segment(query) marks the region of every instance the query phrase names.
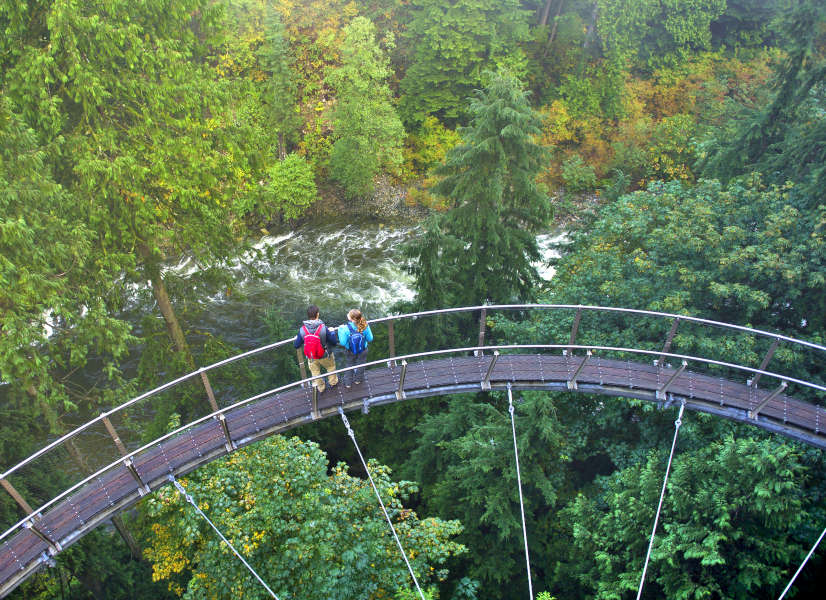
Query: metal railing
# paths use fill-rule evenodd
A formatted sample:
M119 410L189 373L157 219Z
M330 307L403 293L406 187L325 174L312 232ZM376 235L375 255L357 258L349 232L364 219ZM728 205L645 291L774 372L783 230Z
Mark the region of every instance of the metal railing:
M825 386L784 373L766 370L780 344L814 351L821 362L826 355L825 346L747 327L681 315L632 309L578 305L543 305L517 304L512 305L489 305L444 309L378 318L370 321L372 327L384 323L388 331L388 356L367 363L367 367L380 365L389 361L432 357L453 353L529 350L573 352L577 351L618 353L653 358L656 365L668 359L721 368L749 374L749 385L756 385L761 376L780 380L782 386L793 384L819 392L826 392ZM291 338L254 349L201 368L157 387L103 413L50 443L2 474L0 483L27 515L0 535L0 541L31 521L34 516L52 507L90 481L111 469L124 465L129 468L135 456L164 440L180 434L210 419L224 419L227 412L265 397L294 387L308 385L314 379L302 376L301 380L257 394L223 408L218 408L207 373L219 368L291 344ZM19 475L41 458L61 448L66 448L70 454L77 453L72 443L85 433L102 425L106 430L97 434L110 437L119 456L33 510L7 479L14 474ZM144 401L200 376L204 384L212 411L130 452L119 436L111 419ZM395 322L438 316L479 312L479 345L469 347L433 350L397 356L394 331ZM575 311L567 342L553 344L522 344L484 345L488 317L495 311ZM693 323L703 327L739 333L768 340L770 344L758 368L708 357L669 352L680 323ZM659 320L672 320L660 350L642 348L576 343L583 315L587 313L629 315L633 317L652 317ZM298 352L297 360L303 370L303 356Z

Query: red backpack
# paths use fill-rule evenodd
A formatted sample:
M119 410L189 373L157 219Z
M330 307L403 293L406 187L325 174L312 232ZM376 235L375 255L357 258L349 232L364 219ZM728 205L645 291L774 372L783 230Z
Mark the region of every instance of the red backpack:
M323 357L326 352L320 337L324 325L322 324L316 329L314 333L310 333L306 325L302 326L305 334L304 339L304 354L307 358L314 359L319 359Z

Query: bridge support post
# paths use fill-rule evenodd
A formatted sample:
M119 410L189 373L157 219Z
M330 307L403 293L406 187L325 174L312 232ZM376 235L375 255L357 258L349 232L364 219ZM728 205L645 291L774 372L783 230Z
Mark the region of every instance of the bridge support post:
M574 344L577 334L582 314L582 308L583 307L579 306L575 315L570 336L569 342L570 346ZM563 351L563 355L573 355L573 348L570 347Z
M55 555L62 551L62 547L58 541L50 539L48 536L37 528L32 521L26 521L22 524L24 528L28 529L49 546L51 555Z
M312 398L311 415L313 420L317 419L321 416L318 411L318 388L311 383L312 387Z
M26 515L31 515L34 511L22 496L7 479L0 479L0 484L6 491L24 511Z
M779 339L775 338L759 367L759 371L764 371L766 367L771 359L779 344ZM759 380L761 376L761 373L756 373L751 379L747 380L747 385L751 387L756 387Z
M661 388L656 391L655 395L656 399L661 400L665 400L667 391L672 384L681 373L683 372L687 365L687 361L683 360L680 367L676 370L665 384Z
M577 390L577 379L589 358L592 356L592 352L588 350L585 357L582 360L571 378L567 382L567 388L570 390Z
M143 481L137 471L131 458L126 458L123 462L124 465L138 484L138 491L140 496L143 496L147 494L151 493L149 486Z
M102 420L108 432L112 438L117 448L123 457L124 456L129 455L127 451L108 417L108 416L103 415Z
M307 378L307 374L302 348L296 349L297 362L299 367L301 379L303 380ZM308 384L306 383L302 383L301 386L304 387Z
M772 400L785 390L789 384L785 381L782 381L780 385L768 396L753 410L748 412L749 418L756 420L760 411Z
M396 392L396 396L397 400L403 400L405 397L404 389L404 385L407 367L407 361L403 359L401 363L402 367L399 384L398 388Z
M222 413L220 413L215 418L220 422L226 441L224 445L228 453L230 453L238 447L232 441L226 420L226 416Z
M680 322L680 317L676 317L673 321L662 350L661 353L664 354L668 352ZM659 358L654 361L654 365L657 366L662 367L665 359L665 357L661 355Z
M499 351L494 351L492 359L484 379L481 384L481 389L488 392L491 388L490 381L491 376L499 355Z
M486 317L487 311L485 306L481 310L479 325L478 347L484 346L484 342L486 330ZM483 350L477 350L473 352L475 356L479 356L483 354Z
M208 397L209 402L213 412L217 412L219 409L215 398L214 393L209 380L205 371L202 368L200 371L200 375Z

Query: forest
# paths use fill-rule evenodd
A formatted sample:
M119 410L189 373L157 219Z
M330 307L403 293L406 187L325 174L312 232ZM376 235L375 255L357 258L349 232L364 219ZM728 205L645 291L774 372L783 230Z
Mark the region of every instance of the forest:
M700 317L826 343L826 2L812 0L1 0L0 11L0 459L4 471L84 421L185 373L250 349L204 325L205 297L245 302L234 274L266 280L255 264L279 260L258 240L342 218L363 223L394 203L381 226L414 222L416 232L400 248L413 293L367 318L438 308L517 303L614 306ZM407 574L361 464L340 423L316 422L240 449L187 475L186 488L281 598L479 600L524 598L528 592L515 472L507 396L494 390L392 404L352 418L373 477L397 519L421 593ZM674 413L642 401L559 392L520 391L516 412L533 596L539 600L635 598L674 427ZM777 598L826 524L826 461L820 449L732 421L694 412L683 424L643 597L687 600ZM71 545L7 597L15 599L214 599L270 597L168 485ZM193 419L203 403L203 386L181 386L130 433L145 443ZM214 384L241 398L300 378L294 358L228 369ZM489 339L567 340L572 321L532 311L488 319ZM479 324L470 318L396 331L397 350L474 346ZM699 350L743 364L759 364L764 351L723 333L708 338L687 327L674 338L675 352ZM295 298L253 316L255 325L271 341L293 337L314 290L297 290ZM617 347L662 343L663 333L614 317L588 324L593 343ZM9 480L34 505L63 489L78 460ZM781 348L771 364L809 382L826 385L823 364ZM786 597L812 598L823 583L825 549L821 546ZM25 515L12 496L0 491L3 531ZM537 235L564 232L552 259L542 253ZM294 251L324 266L333 261L310 244ZM799 399L826 407L824 393L802 390ZM184 258L199 268L191 274L169 267Z

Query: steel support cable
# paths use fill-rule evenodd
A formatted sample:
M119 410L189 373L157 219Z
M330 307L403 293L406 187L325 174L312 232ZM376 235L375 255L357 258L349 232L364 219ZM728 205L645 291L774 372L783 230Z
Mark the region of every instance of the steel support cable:
M338 410L348 434L354 443L355 448L367 475L397 545L406 565L417 590L422 600L426 600L411 566L409 562L406 554L394 527L367 465L361 452L354 433L344 412L340 405Z
M813 554L825 535L826 535L826 527L824 529L795 573L788 584L779 597L778 600L782 600L795 581L798 576L803 569L810 558Z
M666 490L667 483L672 462L677 439L685 407L685 401L682 400L678 416L675 422L675 430L661 492L650 539L646 556L636 599L640 600L645 580L648 565L652 549L659 518Z
M529 590L529 598L533 600L533 593L528 544L524 506L522 487L516 435L515 429L514 410L511 385L509 382L507 388L508 390L509 412L512 428L515 460L518 486L521 517L525 552L526 566Z
M183 496L187 502L189 502L206 522L210 525L220 538L226 544L267 591L273 599L279 600L275 593L271 589L228 540L224 536L221 532L197 505L191 495L187 494L185 490L172 474L169 474L168 478Z

